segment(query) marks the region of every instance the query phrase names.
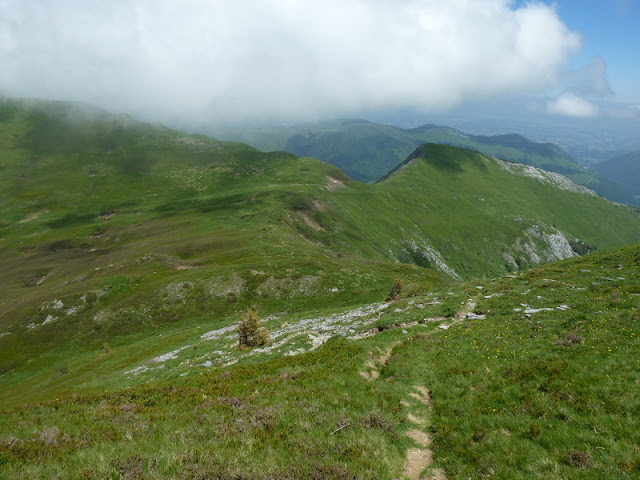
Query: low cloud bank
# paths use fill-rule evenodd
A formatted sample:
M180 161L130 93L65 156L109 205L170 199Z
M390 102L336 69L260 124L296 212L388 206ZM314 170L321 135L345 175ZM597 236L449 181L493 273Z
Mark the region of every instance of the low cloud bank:
M580 49L580 35L567 29L553 7L535 1L519 7L505 0L327 0L323 1L257 0L241 3L230 0L114 0L110 2L78 2L74 0L44 0L37 2L6 0L0 3L0 91L10 95L86 101L114 110L126 111L161 120L199 118L214 121L239 121L257 119L306 119L374 110L408 107L436 112L465 102L498 96L542 93L560 81L566 61ZM548 109L587 116L593 112L579 98L564 95ZM599 74L597 64L587 76Z
M572 93L563 93L554 100L549 101L547 104L547 112L551 114L580 118L593 118L600 115L600 110L598 106Z

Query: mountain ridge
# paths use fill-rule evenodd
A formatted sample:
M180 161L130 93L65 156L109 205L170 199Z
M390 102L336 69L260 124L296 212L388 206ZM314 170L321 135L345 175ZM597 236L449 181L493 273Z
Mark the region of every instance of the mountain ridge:
M513 162L524 163L568 176L575 183L587 186L606 198L624 203L639 206L638 201L620 185L598 176L581 165L555 144L533 142L518 134L511 134L492 136L480 136L468 135L453 128L430 124L404 129L390 125L379 124L365 120L335 120L291 127L268 127L238 131L221 131L214 132L222 138L244 141L260 149L288 151L303 156L310 156L338 166L353 179L366 182L373 182L384 176L401 163L422 143L440 143L472 149Z

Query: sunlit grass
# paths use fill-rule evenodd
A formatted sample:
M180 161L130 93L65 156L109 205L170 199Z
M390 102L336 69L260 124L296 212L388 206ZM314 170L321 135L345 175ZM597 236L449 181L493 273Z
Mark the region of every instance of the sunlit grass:
M242 145L193 136L102 114L82 122L60 123L44 111L18 109L2 115L0 195L0 316L0 477L13 478L400 478L406 449L410 447L407 396L416 384L433 391L433 408L412 405L432 420L436 461L452 479L480 475L498 478L630 478L638 471L637 433L638 254L635 248L591 256L497 280L484 279L515 269L504 257L515 254L522 268L535 262L523 253L523 231L534 226L542 230L556 228L600 248L635 240L640 230L635 211L594 198L559 192L548 185L513 178L476 153L435 146L427 147L427 155L375 186L351 181L334 166L282 153L262 153ZM300 328L268 352L238 350L233 332L207 341L202 334L236 324L242 311L254 306L270 331L382 302L397 278L403 279L401 299L348 334L368 337L357 341L336 336L308 354L321 332ZM440 330L437 317L452 323L468 299L478 299L477 318ZM476 279L465 285L427 267L444 268L426 253L431 246L461 278ZM373 360L391 348L389 364L371 366ZM378 367L380 376L375 382L363 378ZM528 248L543 250L544 244L533 242ZM66 111L63 103L48 108Z

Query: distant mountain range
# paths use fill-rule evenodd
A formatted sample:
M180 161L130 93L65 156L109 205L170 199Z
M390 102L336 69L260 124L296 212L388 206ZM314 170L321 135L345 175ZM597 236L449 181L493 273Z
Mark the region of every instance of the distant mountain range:
M292 127L269 127L248 129L236 131L216 131L216 136L229 140L242 141L264 151L282 150L301 156L313 157L337 166L353 179L365 182L373 182L385 175L399 164L420 144L432 142L452 145L471 149L509 161L522 163L565 175L575 183L589 187L605 198L633 205L640 206L640 202L620 185L600 176L577 163L571 156L554 144L533 142L517 134L490 136L469 135L449 127L430 125L407 129L360 120L340 120Z
M637 198L640 198L640 151L635 151L594 165L590 168L601 177L617 183L621 185L628 191Z

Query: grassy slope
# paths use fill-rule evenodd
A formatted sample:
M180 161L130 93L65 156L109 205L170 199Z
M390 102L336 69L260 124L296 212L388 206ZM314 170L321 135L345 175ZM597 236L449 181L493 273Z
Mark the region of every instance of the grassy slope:
M165 345L150 339L148 333L192 331L198 326L223 325L235 320L239 310L258 303L263 313L326 308L328 298L333 306L370 302L380 297L398 274L425 285L441 282L440 276L411 265L381 264L383 257L366 264L350 255L337 256L330 248L318 248L300 234L307 226L297 213L314 197L322 199L328 175L347 180L337 168L311 159L300 159L284 153L265 154L242 145L188 135L99 112L76 111L81 107L53 103L26 106L7 101L2 108L2 207L0 211L0 256L3 267L0 279L1 368L5 387L0 394L5 398L45 397L73 388L73 382L49 382L62 371L77 384L92 387L92 376L105 374L100 386L109 385L111 372L153 355ZM94 355L107 340L111 346L130 345L130 354L115 364L104 364Z
M336 167L283 153L262 153L242 145L189 135L68 104L24 105L7 101L2 108L2 189L4 200L0 213L1 311L0 366L4 388L1 399L49 398L79 388L91 390L122 386L121 372L166 351L197 334L197 329L222 327L235 321L239 311L255 303L264 315L286 315L371 302L382 298L397 275L404 278L409 287L419 292L447 282L439 275L411 264L438 266L426 252L431 247L442 253L443 261L464 277L491 275L535 263L522 247L514 248L518 239L535 250L543 250L545 244L521 235L527 227L549 232L553 223L568 235L602 248L635 241L640 237L640 225L634 213L599 199L560 191L537 181L508 174L480 155L452 147L425 146L443 165L417 161L382 183L372 186L349 181ZM128 353L106 361L95 352L121 347ZM163 335L162 341L149 337L149 332ZM513 256L511 265L503 255Z
M267 355L248 356L240 365L161 380L101 396L80 396L4 409L0 418L0 478L50 478L61 475L67 478L276 478L400 478L406 452L416 446L405 434L417 427L434 436L435 467L443 468L449 479L478 478L517 479L575 478L580 479L631 479L640 473L637 378L640 373L637 311L640 306L638 246L610 252L599 252L502 279L461 285L449 294L439 294L444 303L434 305L432 296L418 296L398 301L379 321L383 333L356 342L335 338L314 352L294 357L271 358ZM478 301L475 311L487 318L452 319L414 324L432 315L450 315L466 296ZM412 395L416 386L430 389L433 407L419 403ZM360 371L374 368L381 374L377 380L366 380ZM183 363L175 362L166 368L178 371ZM409 419L422 418L425 423L418 426ZM436 327L441 324L452 324L446 331ZM525 308L548 308L527 313Z
M486 314L488 318L454 326L441 336L419 336L394 349L392 360L384 376L426 385L433 389L435 447L437 464L445 468L449 478L487 477L494 478L634 478L640 471L640 460L637 413L640 389L637 379L640 370L638 330L639 285L638 246L609 253L600 253L534 270L521 275L484 284L476 311ZM529 313L524 310L530 307L550 309ZM556 309L563 305L569 306L567 310Z
M271 331L384 298L395 276L405 279L405 290L420 301L426 291L446 301L420 311L408 303L384 314L379 321L380 329L429 316L452 315L463 296L459 287L446 296L449 282L429 269L388 261L393 258L426 264L424 256L406 245L434 245L466 277L507 268L494 263L527 224L557 221L560 228L600 247L637 239L635 213L595 198L561 193L535 180L510 176L481 155L446 146L425 146L428 160L417 160L377 186L350 182L336 167L282 153L265 154L240 145L193 136L63 104L29 107L10 102L1 105L2 195L0 242L1 277L0 402L7 409L0 426L0 460L8 476L29 478L122 476L140 470L152 477L228 477L232 475L335 478L397 478L402 469L404 451L412 443L402 435L409 428L403 404L413 386L413 377L402 383L368 383L358 373L373 351L388 348L406 335L397 328L357 344L338 340L302 357L277 359L295 349L308 350L318 330L298 330L268 356L235 350L233 338L202 340L202 333L232 324L244 307L257 304ZM599 221L589 221L571 209L582 203ZM188 346L169 360L155 363L151 358ZM268 452L263 465L253 462L256 445ZM210 371L201 364L220 366L238 361L241 367ZM500 219L505 205L514 206L508 217L519 215L523 220ZM409 327L412 332L437 332L432 325ZM299 430L301 408L313 421ZM125 373L135 367L148 368L137 375ZM179 441L179 447L167 448L167 438ZM478 233L488 238L479 249ZM348 423L341 435L330 433ZM192 415L204 407L204 417Z
M380 183L370 186L360 184L337 191L334 201L341 205L334 212L343 212L340 225L353 225L356 237L371 248L390 249L397 258L433 266L412 244L434 246L449 266L464 277L477 276L479 272L489 275L497 275L515 267L505 259L504 254L512 255L519 266L533 265L525 248L519 249L518 242L527 243L523 231L536 226L543 230L555 227L569 236L603 249L639 240L638 213L628 207L615 205L595 196L561 190L548 183L508 172L496 161L478 153L443 145L428 144L422 147L421 155Z
M449 135L438 127L433 132L433 141L469 148L510 161L522 163L565 175L575 183L589 187L605 198L631 205L638 206L638 202L623 185L584 168L580 165L568 154L554 144L533 142L519 135L514 134L493 136L470 136Z

